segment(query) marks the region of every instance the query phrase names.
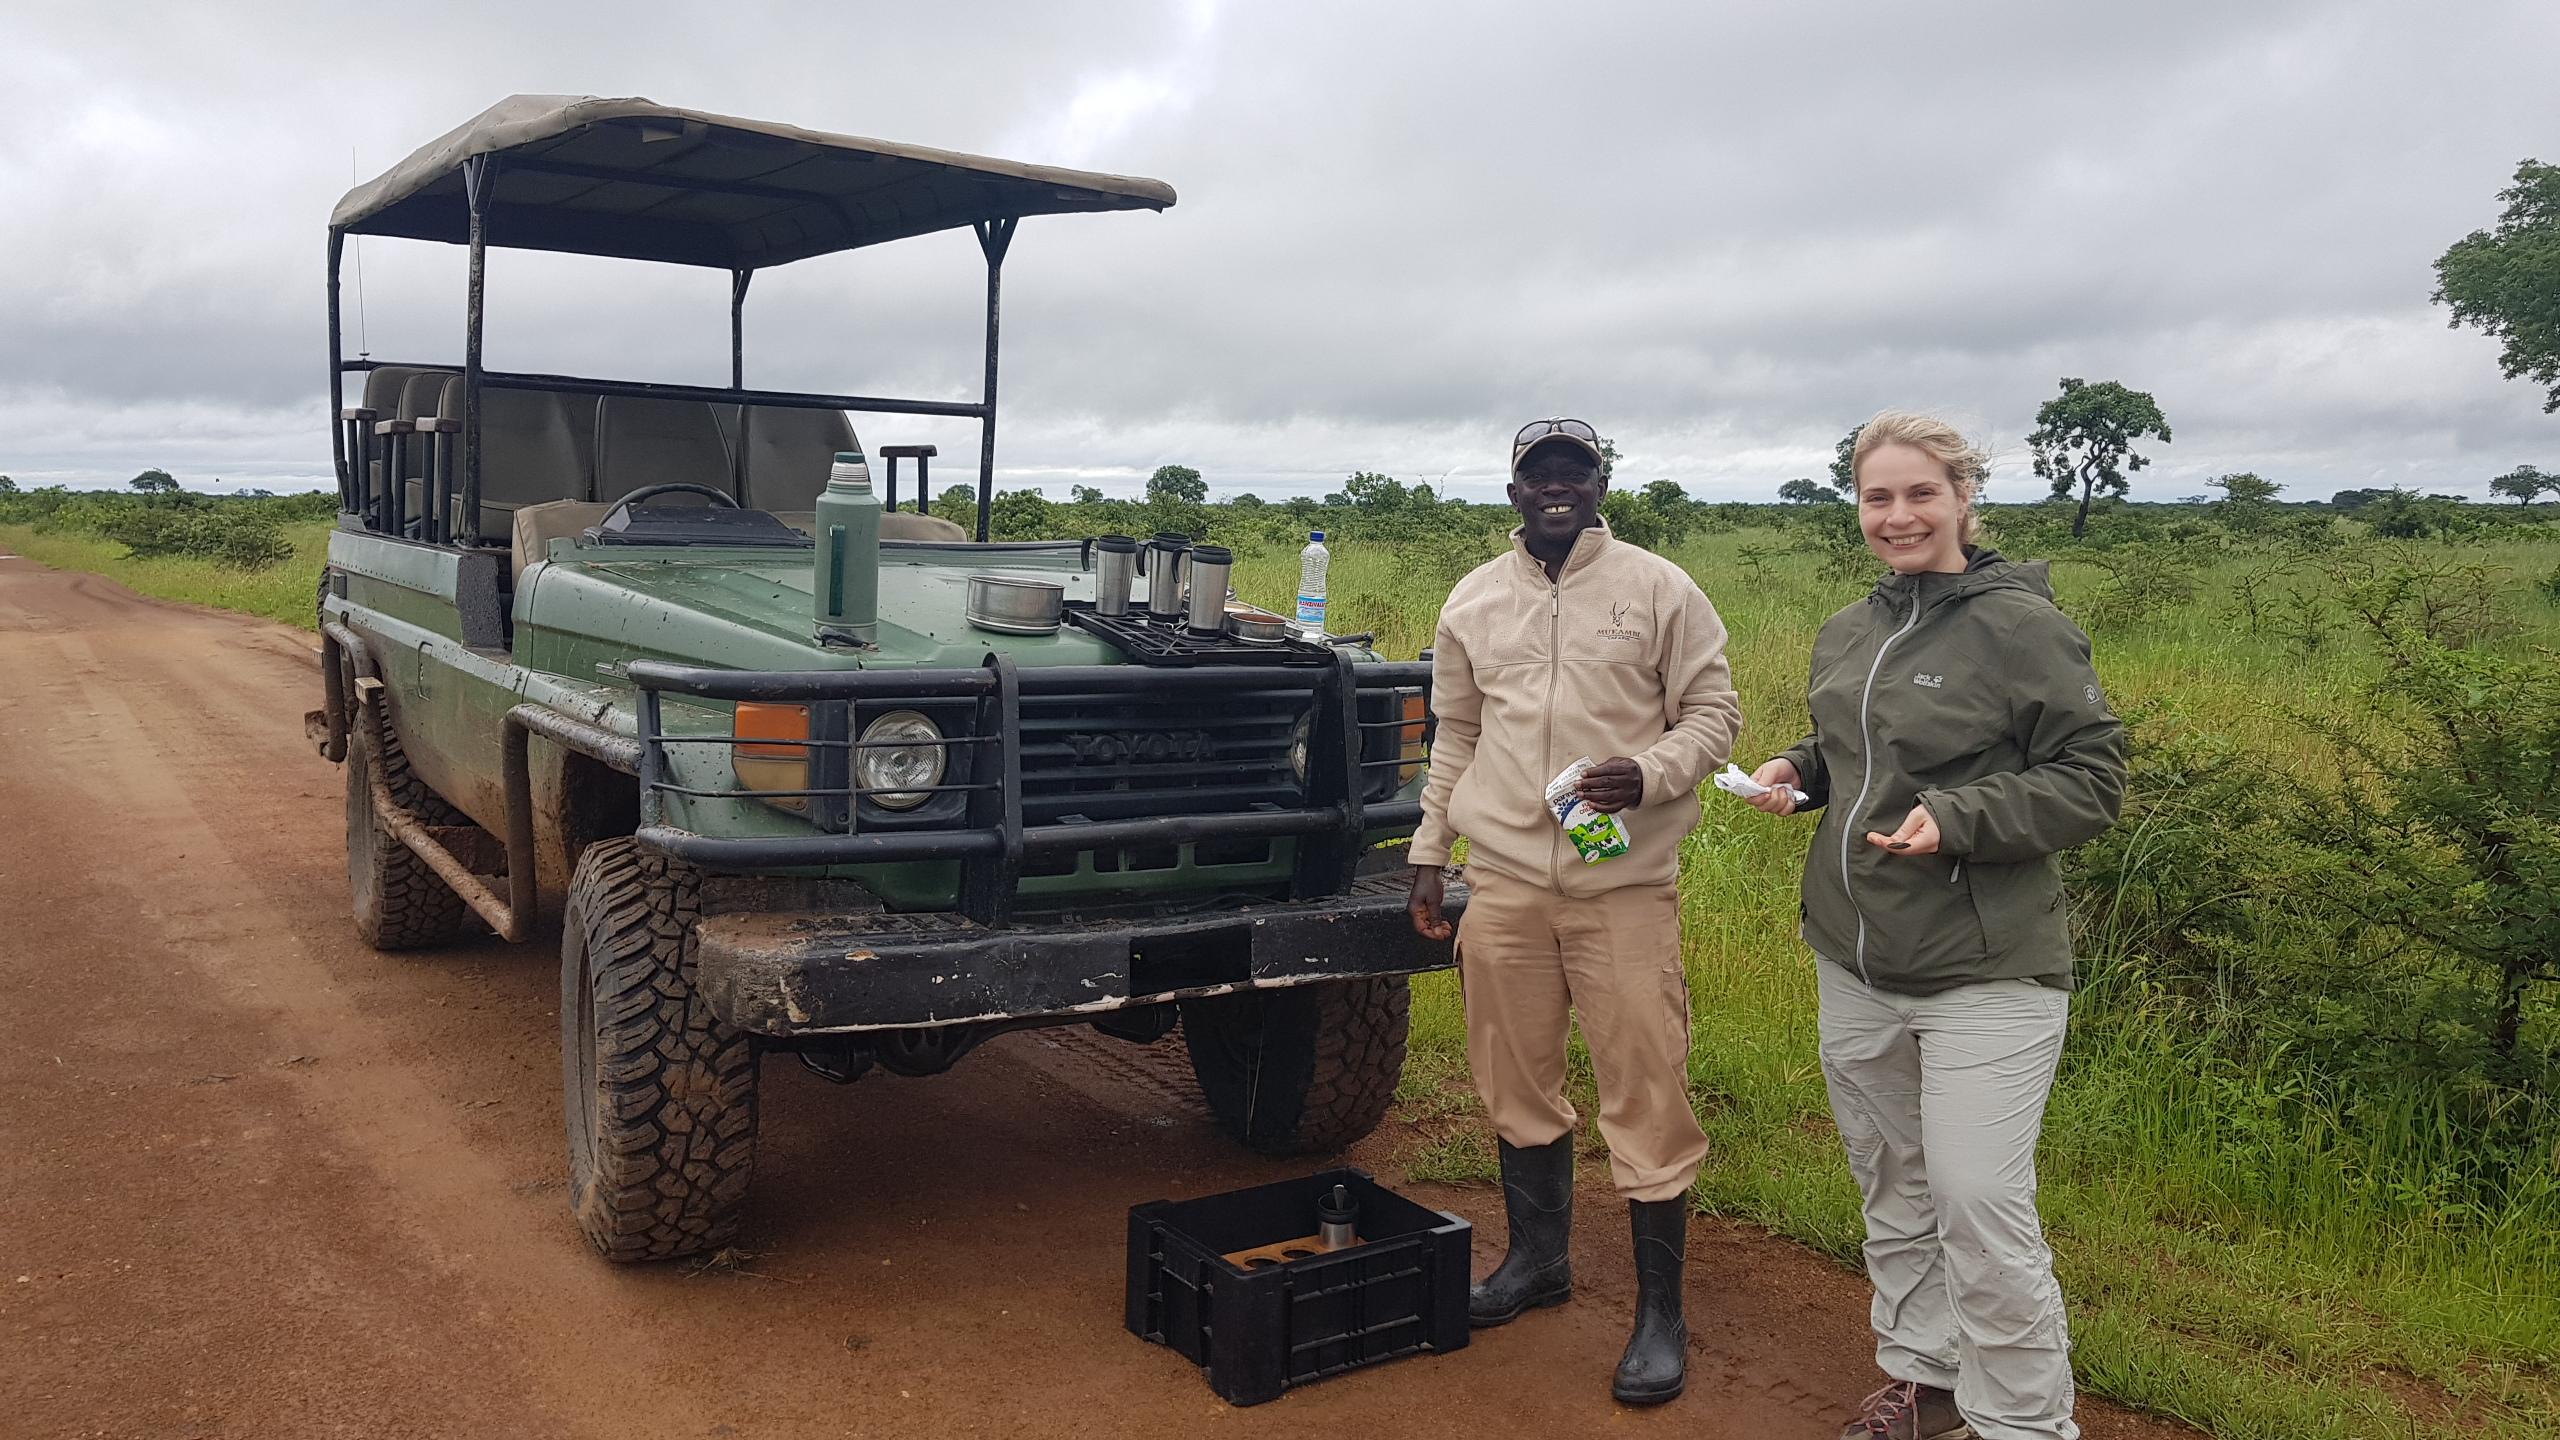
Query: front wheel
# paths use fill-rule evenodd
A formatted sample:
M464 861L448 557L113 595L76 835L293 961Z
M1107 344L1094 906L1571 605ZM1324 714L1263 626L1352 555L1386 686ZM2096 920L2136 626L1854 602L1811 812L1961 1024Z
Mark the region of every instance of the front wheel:
M733 1236L749 1185L758 1126L758 1055L751 1037L717 1020L695 987L691 931L700 914L698 871L620 836L589 845L575 866L563 915L561 1023L571 1211L600 1253L617 1262L667 1259L719 1248Z
M1180 1001L1182 1027L1196 1077L1216 1119L1226 1131L1255 1151L1279 1155L1334 1152L1366 1136L1381 1122L1395 1095L1408 1046L1409 990L1406 976L1389 976L1228 994Z

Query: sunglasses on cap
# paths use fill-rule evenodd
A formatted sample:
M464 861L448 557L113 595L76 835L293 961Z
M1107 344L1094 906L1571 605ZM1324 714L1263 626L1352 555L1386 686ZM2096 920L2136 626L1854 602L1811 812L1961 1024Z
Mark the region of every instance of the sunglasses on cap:
M1552 436L1563 436L1577 439L1596 445L1599 440L1595 430L1587 423L1578 419L1558 418L1529 423L1515 435L1515 449Z

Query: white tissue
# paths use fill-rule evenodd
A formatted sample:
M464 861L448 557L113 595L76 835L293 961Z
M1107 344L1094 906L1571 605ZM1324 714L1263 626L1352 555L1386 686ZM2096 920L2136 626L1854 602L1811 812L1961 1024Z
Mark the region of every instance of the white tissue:
M1762 786L1732 764L1728 763L1724 769L1712 777L1714 785L1725 792L1747 800L1767 794L1775 787ZM1802 806L1810 803L1810 796L1799 788L1784 787L1796 805Z

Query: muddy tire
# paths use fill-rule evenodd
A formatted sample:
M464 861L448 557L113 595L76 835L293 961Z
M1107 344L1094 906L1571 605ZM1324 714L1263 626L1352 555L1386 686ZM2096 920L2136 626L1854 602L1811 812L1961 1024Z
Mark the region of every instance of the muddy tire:
M396 735L384 727L385 738L378 752L360 711L349 735L345 763L347 864L353 916L360 939L377 950L398 951L447 944L464 934L473 918L461 897L390 831L375 805L370 776L378 770L391 797L425 826L461 824L459 815L411 772Z
M1193 1069L1213 1116L1227 1132L1255 1151L1281 1155L1337 1152L1367 1135L1382 1120L1395 1095L1407 1049L1409 994L1407 979L1396 976L1224 995L1180 1002L1182 1026Z
M580 1227L604 1257L620 1263L664 1259L717 1249L732 1238L748 1188L758 1127L757 1053L751 1037L718 1021L693 986L692 928L700 913L698 872L620 836L589 845L575 866L563 918L561 1023L570 1205Z

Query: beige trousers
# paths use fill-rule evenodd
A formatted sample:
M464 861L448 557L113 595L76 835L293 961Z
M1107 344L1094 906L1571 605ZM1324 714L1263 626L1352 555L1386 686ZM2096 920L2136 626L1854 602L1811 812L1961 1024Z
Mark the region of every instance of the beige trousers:
M1568 898L1542 886L1471 869L1471 894L1457 938L1471 1071L1499 1137L1516 1147L1545 1146L1574 1129L1578 1116L1565 1095L1569 1023L1577 1017L1592 1060L1601 1102L1599 1128L1609 1147L1615 1188L1630 1201L1662 1201L1686 1195L1709 1148L1688 1094L1689 1013L1676 887L1639 885L1589 898Z
M2037 1210L2036 1149L2065 1038L2068 994L2019 979L1977 983L1920 998L1875 990L1838 964L1818 960L1820 1053L1834 1115L1864 1202L1878 1364L1892 1378L1953 1390L1957 1410L1982 1440L2077 1440L2067 1320Z

